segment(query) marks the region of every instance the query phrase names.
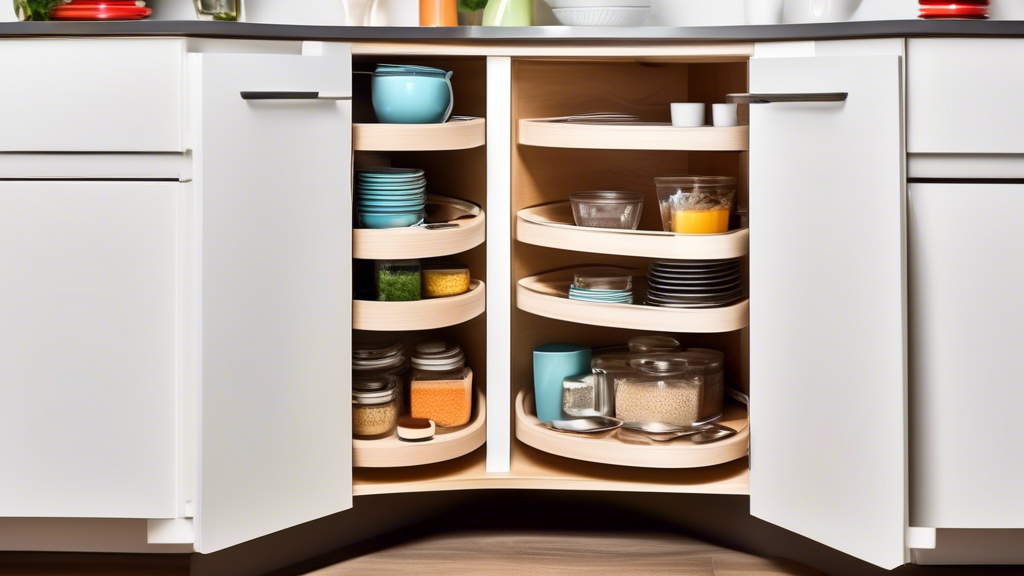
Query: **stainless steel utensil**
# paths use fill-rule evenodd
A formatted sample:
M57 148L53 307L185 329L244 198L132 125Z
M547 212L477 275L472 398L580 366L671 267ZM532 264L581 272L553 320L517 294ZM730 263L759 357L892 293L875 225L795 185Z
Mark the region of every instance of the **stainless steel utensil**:
M541 423L541 425L553 430L581 434L588 434L611 431L619 428L623 425L623 421L614 418L598 416L589 417L571 420L555 420Z
M719 424L705 424L697 426L679 426L658 422L631 422L624 423L624 427L629 430L638 432L654 442L668 442L678 438L687 437L695 444L705 444L715 442L738 434L738 430Z

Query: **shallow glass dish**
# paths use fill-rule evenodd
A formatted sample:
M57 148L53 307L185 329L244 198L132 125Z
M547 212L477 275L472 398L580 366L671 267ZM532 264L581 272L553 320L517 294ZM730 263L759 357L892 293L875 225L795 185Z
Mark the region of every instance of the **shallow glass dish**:
M628 291L632 289L632 276L617 268L588 268L574 273L573 287L579 289L601 291Z
M590 192L578 192L570 194L570 201L576 226L602 228L636 230L639 226L643 203L643 195L635 192L611 191L592 191Z

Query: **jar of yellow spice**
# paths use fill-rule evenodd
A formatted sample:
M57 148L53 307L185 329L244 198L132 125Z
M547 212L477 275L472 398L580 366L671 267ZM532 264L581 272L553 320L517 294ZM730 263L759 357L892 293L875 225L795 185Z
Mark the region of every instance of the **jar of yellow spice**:
M422 279L422 294L424 298L435 298L459 295L469 291L471 280L469 267L463 264L448 262L429 262L423 264L421 269Z
M472 370L465 365L465 355L459 346L441 341L425 341L417 344L412 354L412 371L410 379L410 409L412 418L423 418L431 420L439 427L452 427L464 425L469 422L472 410Z
M665 231L683 234L708 234L728 232L730 216L735 202L737 180L733 177L715 176L674 176L655 178Z

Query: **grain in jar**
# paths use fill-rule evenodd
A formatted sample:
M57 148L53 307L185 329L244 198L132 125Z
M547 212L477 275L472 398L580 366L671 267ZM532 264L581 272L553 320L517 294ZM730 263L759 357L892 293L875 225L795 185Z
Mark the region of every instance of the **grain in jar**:
M469 267L463 264L443 262L432 262L422 265L422 294L424 298L433 298L453 296L469 292L471 280Z
M452 427L468 424L472 411L472 370L465 365L465 355L457 344L450 345L442 341L425 341L417 344L413 351L411 360L413 369L410 379L410 410L413 418L424 418L434 421L438 427Z
M666 354L631 360L630 365L637 370L635 374L619 379L615 395L616 418L629 422L660 422L680 426L687 426L699 421L701 402L701 385L697 378L689 372L687 362L677 354Z
M399 408L400 378L393 374L383 374L378 376L353 378L352 405L353 412L352 423L353 436L360 438L376 438L386 436L394 431L399 415Z

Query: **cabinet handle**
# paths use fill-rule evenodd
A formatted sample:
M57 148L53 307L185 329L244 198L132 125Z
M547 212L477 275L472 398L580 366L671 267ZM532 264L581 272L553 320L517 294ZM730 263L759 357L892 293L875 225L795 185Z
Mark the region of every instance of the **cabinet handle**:
M351 100L352 96L346 96L336 93L305 91L240 91L241 99L248 100Z
M791 102L801 103L818 102L843 102L847 100L849 94L846 92L835 92L831 93L821 93L769 94L765 93L757 94L748 93L740 94L727 94L727 102L732 103L744 103L757 104Z

